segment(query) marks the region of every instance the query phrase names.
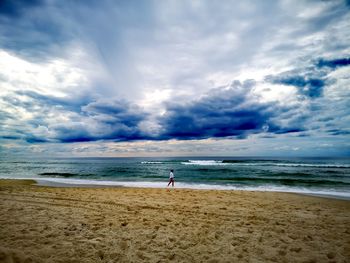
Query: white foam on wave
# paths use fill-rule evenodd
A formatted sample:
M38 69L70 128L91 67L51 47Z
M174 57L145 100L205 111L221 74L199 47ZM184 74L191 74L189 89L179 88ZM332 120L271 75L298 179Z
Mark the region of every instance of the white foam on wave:
M324 168L350 168L350 165L334 164L317 164L299 163L274 163L274 165L279 166L296 167L307 167Z
M227 165L230 163L223 163L222 161L214 160L189 160L186 162L181 162L181 164L188 165L202 165L206 166L215 165Z
M156 161L142 161L141 164L161 164L164 162Z

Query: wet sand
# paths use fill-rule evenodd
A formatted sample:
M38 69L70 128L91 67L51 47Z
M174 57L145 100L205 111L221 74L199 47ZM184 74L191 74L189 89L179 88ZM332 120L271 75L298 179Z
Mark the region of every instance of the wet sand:
M0 262L184 262L350 262L350 201L283 193L234 191L169 189L97 188L62 188L31 185L31 181L17 180L0 180Z

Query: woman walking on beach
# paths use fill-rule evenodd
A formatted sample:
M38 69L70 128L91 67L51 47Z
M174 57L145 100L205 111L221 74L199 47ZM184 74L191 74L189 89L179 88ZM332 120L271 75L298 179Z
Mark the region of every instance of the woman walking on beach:
M173 188L174 186L174 170L171 169L170 171L169 178L169 182L167 186L168 188L171 183Z

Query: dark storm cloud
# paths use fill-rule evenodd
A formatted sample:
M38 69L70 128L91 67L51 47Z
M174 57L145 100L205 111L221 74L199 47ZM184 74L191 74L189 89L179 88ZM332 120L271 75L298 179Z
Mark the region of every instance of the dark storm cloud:
M34 8L42 4L42 0L1 0L0 3L0 15L8 17L18 18L23 12L28 11L28 9Z
M350 133L350 131L348 130L334 129L330 129L332 130L328 130L327 132L332 135L349 135Z
M271 119L286 110L271 103L260 103L250 98L250 90L255 83L251 81L247 81L242 84L236 80L229 89L217 89L209 93L203 98L184 105L180 104L173 104L168 106L167 112L160 122L164 131L159 138L166 139L198 139L228 137L244 138L250 134L265 132L267 131L278 134L298 132L303 128L295 127L281 127Z
M293 86L297 87L300 94L307 96L311 98L317 98L322 96L324 87L330 84L332 84L337 80L330 79L326 76L332 71L340 67L349 66L350 64L350 58L326 59L321 58L314 62L310 62L310 66L305 68L296 69L291 71L281 73L277 75L270 75L265 77L265 81L269 82L273 84L280 84L288 86Z
M62 43L72 39L74 28L69 30L62 26L63 17L53 5L48 3L48 1L32 0L5 0L0 2L0 48L11 51L19 55L35 61L55 55L62 52L59 47Z
M30 91L20 91L13 95L2 99L6 99L7 104L16 108L22 108L34 115L32 119L25 121L29 127L20 131L21 137L28 142L44 142L48 141L71 142L77 142L103 140L126 141L131 140L144 139L145 137L139 129L138 124L147 116L138 107L126 101L120 101L104 99L96 99L86 96L73 98L49 96ZM46 127L50 133L48 138L38 136L31 130L40 126ZM54 123L47 117L49 114L59 116L67 116L67 121L60 123Z
M52 127L50 127L55 133L55 135L53 139L64 143L79 142L94 141L98 140L98 137L94 136L88 131L86 126L82 123L69 123L68 125L66 124L59 124Z
M100 101L95 101L88 104L86 106L82 107L82 111L89 116L98 118L105 123L111 125L118 124L122 124L129 127L133 127L135 126L146 117L146 114L142 113L138 107L132 105L126 101L120 101L98 100ZM104 119L103 116L110 117Z
M303 95L308 104L306 118L297 120L297 123L304 123L305 126L308 126L308 130L320 133L325 133L334 136L345 136L350 134L347 126L349 113L349 107L347 102L342 98L348 96L348 92L344 92L342 97L337 100L332 100L332 96L336 96L333 92L338 87L345 85L348 78L348 74L344 73L335 78L331 73L341 67L345 67L350 65L350 59L346 57L341 58L328 59L322 58L310 60L308 67L302 67L286 72L281 73L277 75L270 75L265 77L265 81L274 84L279 84L287 86L293 86L297 88L299 94ZM324 91L327 87L327 96L324 96ZM341 81L343 84L337 83Z
M30 130L26 129L26 127L22 126L22 127L15 129L17 128L5 129L7 130L0 129L0 139L5 140L22 140L26 141L30 143L39 143L48 142L50 141L46 138L40 137L33 134Z
M34 91L17 91L16 94L26 97L32 100L23 102L23 101L16 97L7 97L6 100L12 100L11 104L25 108L28 110L35 105L40 105L50 107L61 107L67 110L77 112L81 112L81 107L85 105L94 99L91 96L83 94L75 94L75 96L65 97L58 97L50 95L44 95Z
M1 139L10 140L17 140L22 138L20 136L10 135L6 136L8 135L3 135L5 136L0 136Z
M338 59L332 59L328 60L324 59L319 59L316 65L316 66L320 68L324 67L328 67L332 69L335 69L339 67L349 66L350 64L350 58L342 58Z
M127 127L122 124L116 123L112 126L107 126L106 131L101 131L97 134L92 132L88 126L84 123L72 123L68 125L63 124L52 127L52 128L55 133L54 140L64 143L80 142L97 141L105 140L112 141L120 142L125 141L131 141L147 139L147 137L143 136L137 128L138 127Z
M45 138L42 138L31 135L26 135L24 139L29 143L41 143L48 142L50 141Z
M326 84L326 82L324 79L305 76L295 75L282 74L278 76L268 76L265 80L274 84L280 84L290 86L294 86L298 88L299 93L307 96L313 98L320 97L322 94L323 89Z

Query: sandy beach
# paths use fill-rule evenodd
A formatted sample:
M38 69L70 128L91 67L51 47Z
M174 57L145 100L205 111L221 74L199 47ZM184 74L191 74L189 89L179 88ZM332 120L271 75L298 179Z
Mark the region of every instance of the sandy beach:
M70 188L35 186L32 181L16 180L0 180L0 262L177 262L342 262L350 262L350 201L339 200L293 194L265 192L165 189L101 188Z

